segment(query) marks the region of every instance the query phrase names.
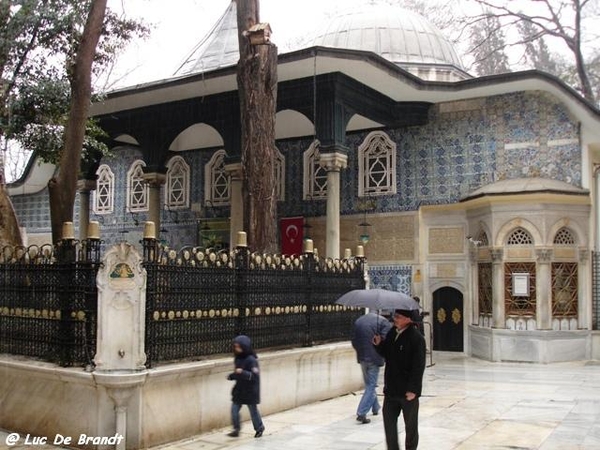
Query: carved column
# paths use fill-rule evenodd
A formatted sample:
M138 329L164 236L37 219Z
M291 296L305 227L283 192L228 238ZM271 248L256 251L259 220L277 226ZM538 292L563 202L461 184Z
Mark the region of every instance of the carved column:
M230 178L230 200L231 204L230 209L230 247L231 249L235 248L238 231L244 231L244 206L242 190L243 178L242 162L237 163L228 164L224 167Z
M492 267L492 295L493 299L492 312L492 327L504 329L506 325L505 316L505 294L504 277L503 254L503 249L499 248L491 249Z
M149 207L148 220L155 223L157 238L159 238L161 226L161 186L166 182L166 177L165 173L153 172L144 174L144 180L149 184Z
M536 249L537 260L536 269L536 328L542 330L548 330L552 329L552 282L551 271L552 249Z
M591 318L591 311L592 307L590 299L591 299L591 293L589 289L591 285L590 276L590 269L588 263L590 256L590 251L586 249L580 249L579 252L578 277L578 329L592 329Z
M92 191L96 189L97 185L97 181L95 180L82 179L78 181L77 187L79 195L79 239L82 241L86 239L90 216L90 196Z
M340 258L340 171L347 167L347 155L343 153L335 152L329 153L321 154L319 160L320 165L327 170L327 199L326 222L326 257L331 258Z
M479 325L479 300L478 281L479 283L478 274L478 249L475 245L475 247L469 249L470 266L470 282L471 290L470 288L471 305L472 315L471 324L475 325Z

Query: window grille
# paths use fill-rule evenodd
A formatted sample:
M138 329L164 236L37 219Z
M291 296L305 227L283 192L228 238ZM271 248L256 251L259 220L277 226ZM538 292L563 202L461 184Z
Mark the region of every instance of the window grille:
M305 151L303 156L304 162L304 172L303 189L304 193L303 197L305 200L316 199L325 199L327 195L327 173L326 169L320 166L319 162L318 141L314 141L309 148Z
M556 245L575 245L576 243L574 236L570 229L563 227L555 235L553 243Z
M205 166L205 200L216 206L229 204L230 198L230 182L229 177L225 169L225 158L226 154L225 150L218 150L211 159Z
M98 168L96 173L98 177L96 189L93 193L93 210L95 214L109 214L114 212L114 200L115 178L114 174L108 165L104 164Z
M492 290L492 263L478 263L478 283L479 305L479 314L492 314L493 297Z
M533 262L525 262L521 263L505 263L505 306L507 315L523 315L536 316L536 264ZM512 290L513 288L513 273L529 273L529 296L513 296Z
M533 245L533 239L528 231L522 228L517 228L510 234L507 240L507 246L520 245Z
M149 187L143 177L144 174L143 169L145 166L145 162L138 160L131 165L127 175L128 182L127 189L127 210L130 212L138 212L147 211L149 206Z
M189 207L190 168L183 158L179 156L174 156L169 162L167 166L165 203L170 209L185 208Z
M283 154L276 148L275 157L275 162L274 166L275 174L275 190L276 196L279 201L285 201L285 158Z
M392 194L396 194L396 145L385 132L376 131L369 134L361 145L358 150L359 166L359 196Z
M553 317L577 316L578 312L578 263L552 263L552 313Z

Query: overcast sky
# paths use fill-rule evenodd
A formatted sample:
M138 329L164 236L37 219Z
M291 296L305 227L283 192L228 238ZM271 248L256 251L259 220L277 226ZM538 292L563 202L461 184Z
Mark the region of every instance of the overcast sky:
M198 42L203 38L227 8L232 0L109 0L108 4L113 10L124 11L130 17L140 18L146 23L152 26L151 36L143 41L134 42L120 58L110 78L118 87L129 86L148 81L167 78L171 76ZM309 30L315 29L319 23L336 12L364 4L370 0L260 0L261 20L270 23L273 29L273 39L282 53L289 49L290 42Z

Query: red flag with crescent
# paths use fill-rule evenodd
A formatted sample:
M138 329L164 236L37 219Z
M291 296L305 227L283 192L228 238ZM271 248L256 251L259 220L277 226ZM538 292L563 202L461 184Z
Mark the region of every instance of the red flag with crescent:
M284 255L302 254L303 250L303 233L304 217L293 217L291 218L284 218L280 219L281 247L281 253Z

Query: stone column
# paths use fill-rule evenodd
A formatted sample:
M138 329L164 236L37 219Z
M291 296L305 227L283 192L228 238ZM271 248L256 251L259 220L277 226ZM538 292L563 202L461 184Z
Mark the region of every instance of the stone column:
M244 231L244 205L242 192L243 176L242 166L241 161L237 163L228 164L224 167L230 177L230 249L234 249L236 245L237 233L240 231Z
M503 254L503 249L499 248L491 249L492 267L493 305L492 308L492 327L503 329L506 327L505 314L505 294L504 277Z
M161 220L161 186L166 182L166 175L162 173L154 172L152 173L144 173L144 180L149 184L149 207L148 220L155 223L157 238L158 240L160 238Z
M590 251L586 249L580 249L579 252L578 279L578 329L592 329L591 316L592 307L590 299L592 294L590 289L591 283L589 275L590 275L590 269L588 263L590 256Z
M478 249L475 245L475 247L469 249L470 265L470 284L471 312L472 310L471 319L471 324L476 325L484 325L479 323L479 303L478 280L479 282L478 273Z
M327 170L327 199L326 222L326 257L331 258L340 258L340 171L347 167L347 155L343 153L336 152L321 154L319 160L320 165Z
M536 329L543 330L548 330L552 329L552 282L551 271L552 249L536 249L537 260L536 269Z
M78 181L77 187L79 195L79 239L82 241L86 239L90 216L90 197L91 191L95 190L97 186L97 180L91 180L83 179Z

